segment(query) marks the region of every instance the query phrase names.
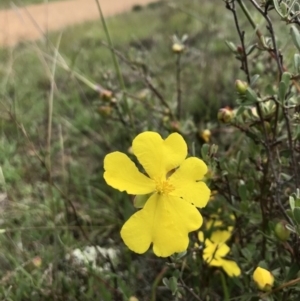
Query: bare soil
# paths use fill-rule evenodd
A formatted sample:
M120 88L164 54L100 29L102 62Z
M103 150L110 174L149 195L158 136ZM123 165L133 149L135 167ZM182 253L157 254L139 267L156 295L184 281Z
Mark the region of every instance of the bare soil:
M52 31L57 31L69 26L82 23L88 21L99 19L99 14L95 0L69 0L67 1L57 1L44 4L32 5L22 8L17 8L5 10L0 10L0 45L5 46L13 46L22 41L30 41L40 39L46 33ZM122 13L131 9L135 5L146 5L154 0L99 0L104 16L107 17Z

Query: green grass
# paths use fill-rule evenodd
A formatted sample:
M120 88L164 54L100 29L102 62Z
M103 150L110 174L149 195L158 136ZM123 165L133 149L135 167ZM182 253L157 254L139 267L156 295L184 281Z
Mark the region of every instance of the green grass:
M24 6L32 4L41 4L50 2L55 1L59 1L57 0L15 0L17 1L9 0L2 0L0 3L0 9L7 9L15 6L16 5L21 7Z
M173 125L167 120L168 116L149 112L148 107L162 111L162 105L151 90L145 84L143 77L148 77L170 106L174 106L176 98L176 55L171 52L171 36L176 33L179 37L187 33L189 37L186 51L181 58L183 113L182 127L187 131L193 123L197 128L191 128L188 138L190 147L198 129L204 129L215 119L218 108L233 103L232 89L235 79L242 75L238 64L232 65L231 55L223 40L236 40L229 12L216 8L217 1L205 1L199 5L199 1L177 2L177 8L161 3L144 9L108 19L107 23L119 60L125 84L129 106L134 114L133 128L123 110L123 98L113 65L110 51L104 46L106 38L100 21L85 24L67 29L61 34L51 34L48 41L24 44L12 49L1 49L0 54L0 88L2 117L0 127L0 164L3 174L0 178L4 210L1 227L7 231L0 238L0 265L0 296L9 300L76 300L116 300L116 285L126 301L132 295L140 296L140 300L148 300L155 288L153 281L160 272L164 260L150 256L143 259L128 251L121 241L119 231L123 222L134 210L127 195L113 191L103 181L103 157L113 149L127 152L134 134L146 129L157 129L166 134ZM107 277L89 267L85 272L65 257L77 248L93 245L112 247L120 250L120 261ZM77 72L91 81L114 92L117 107L99 97L99 93L77 78L73 72ZM55 64L56 68L53 89L53 114L48 114L51 101L51 73ZM55 61L55 46L72 71L68 72L61 67L60 59ZM48 123L50 116L53 120L51 137L50 158L47 152ZM37 256L41 257L42 265L38 268L31 267L30 260ZM159 300L170 300L171 296L162 292ZM108 116L103 113L103 108L113 110ZM125 124L119 123L120 114ZM103 265L103 258L99 259L99 265Z

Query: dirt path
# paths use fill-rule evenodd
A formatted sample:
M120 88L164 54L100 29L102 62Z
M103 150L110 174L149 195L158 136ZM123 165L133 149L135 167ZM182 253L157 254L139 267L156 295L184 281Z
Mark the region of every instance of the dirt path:
M31 5L20 9L0 10L0 45L13 46L23 40L35 40L42 37L42 32L53 31L59 30L67 26L85 22L86 21L95 20L99 18L97 7L95 0L70 0L68 1L51 2L47 4ZM130 10L134 4L144 5L153 1L154 0L99 0L103 13L106 17L124 12Z

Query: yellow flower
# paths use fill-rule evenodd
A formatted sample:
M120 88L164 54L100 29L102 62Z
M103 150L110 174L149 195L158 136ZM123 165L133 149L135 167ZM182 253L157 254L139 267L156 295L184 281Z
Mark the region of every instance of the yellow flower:
M253 275L253 279L260 290L266 291L270 291L274 283L274 277L271 273L271 272L267 270L260 267L257 267L254 272Z
M203 258L207 263L208 265L218 267L222 267L227 274L231 277L238 276L242 273L236 262L224 258L230 251L229 246L225 242L230 238L232 233L233 227L228 227L227 230L215 230L211 235L209 239L208 238L204 240L204 235L202 231L199 231L198 236L199 241L204 242L205 246L203 253ZM218 220L212 220L212 219L207 222L206 227L209 231L214 228L219 228L223 225L222 221Z
M195 157L186 158L187 154L187 146L182 136L177 133L173 133L163 140L159 134L154 132L143 132L134 139L132 145L132 151L145 170L147 175L140 172L132 161L124 154L120 152L114 152L107 155L104 160L104 178L109 185L121 191L125 191L129 194L142 195L149 195L144 207L131 216L121 229L121 236L128 248L139 254L146 252L152 243L154 252L157 256L166 257L176 252L182 252L186 250L189 242L188 233L198 229L202 223L202 216L196 207L202 208L207 204L211 192L204 182L200 181L207 171L207 167L203 161Z

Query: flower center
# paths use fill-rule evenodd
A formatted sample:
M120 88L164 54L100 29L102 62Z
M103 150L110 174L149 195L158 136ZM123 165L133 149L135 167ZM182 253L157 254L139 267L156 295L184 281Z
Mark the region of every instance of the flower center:
M159 180L157 181L156 182L156 192L159 194L165 194L165 195L170 193L171 192L175 189L173 185L168 182L170 181L164 180Z

